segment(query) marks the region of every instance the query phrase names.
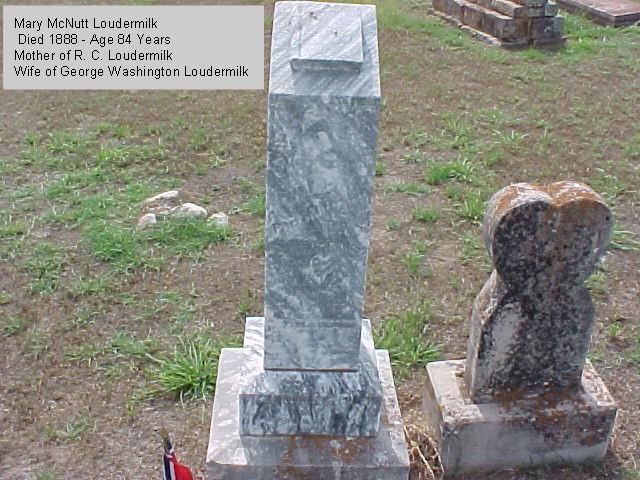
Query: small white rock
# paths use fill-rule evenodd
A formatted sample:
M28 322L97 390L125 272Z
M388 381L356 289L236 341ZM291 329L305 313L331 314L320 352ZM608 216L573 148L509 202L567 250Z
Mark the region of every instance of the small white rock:
M156 215L152 213L147 213L139 218L137 225L138 229L144 229L152 226L157 223Z
M223 212L220 212L213 214L209 217L209 221L213 221L214 222L219 226L228 226L229 222L229 219L227 215Z
M202 207L198 205L188 202L184 203L178 207L171 209L170 214L179 217L198 217L207 216L207 211Z
M179 199L180 195L179 190L171 190L169 191L163 192L147 199L143 203L143 205L156 202L169 203L173 200Z

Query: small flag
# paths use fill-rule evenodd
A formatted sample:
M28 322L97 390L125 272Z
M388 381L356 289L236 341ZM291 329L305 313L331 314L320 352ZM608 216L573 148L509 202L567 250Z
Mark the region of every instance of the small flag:
M160 432L163 442L164 453L163 458L163 480L193 480L193 476L189 468L179 464L167 430L163 427Z

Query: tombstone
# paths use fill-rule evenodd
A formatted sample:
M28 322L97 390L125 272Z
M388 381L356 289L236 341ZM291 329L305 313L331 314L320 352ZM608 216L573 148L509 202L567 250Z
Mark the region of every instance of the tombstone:
M518 183L502 189L489 200L483 227L483 237L495 268L473 304L470 335L466 360L434 362L427 366L428 379L424 402L428 420L436 435L445 472L449 475L558 463L576 463L601 460L605 456L617 409L606 387L586 357L595 315L590 295L584 283L605 251L612 233L612 213L601 198L586 185L572 182L558 182L547 187Z
M532 46L562 45L566 40L564 33L565 18L558 15L558 5L552 0L433 0L434 12L445 20L468 31L488 43L500 45L507 48L518 48Z
M265 317L247 318L243 349L223 349L220 357L207 460L207 478L242 480L314 478L320 480L341 478L407 480L409 460L387 351L374 349L370 323L362 316L370 226L380 95L376 17L374 6L302 2L278 2L275 7L269 83L265 241Z

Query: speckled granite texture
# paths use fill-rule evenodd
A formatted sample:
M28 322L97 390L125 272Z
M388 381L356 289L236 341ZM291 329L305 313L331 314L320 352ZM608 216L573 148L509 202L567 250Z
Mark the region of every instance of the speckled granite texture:
M598 260L604 253L612 233L613 224L611 211L598 195L586 185L570 182L559 182L547 187L519 184L512 185L495 194L489 202L484 223L484 240L496 268L475 301L471 322L471 332L467 357L466 381L475 402L490 401L497 396L510 395L514 391L563 387L575 388L579 386L595 316L591 299L584 282L592 273Z
M610 209L596 193L586 185L573 182L560 182L547 186L515 184L498 191L489 201L483 227L484 239L495 268L473 305L467 360L429 363L425 403L429 422L436 435L445 472L449 475L506 468L525 467L549 463L574 463L600 460L604 457L617 412L617 407L599 376L586 359L595 313L585 282L605 252L612 233L613 221Z
M240 415L238 398L242 389L250 385L253 378L263 374L261 343L262 318L248 318L244 348L223 349L219 362L219 367L206 463L206 479L211 480L378 480L404 480L408 479L409 463L400 413L397 400L387 351L375 350L374 362L379 373L382 396L382 410L379 433L374 437L353 437L306 435L250 436L240 434Z
M266 341L265 369L334 370L358 370L360 354L360 334L369 236L380 96L375 8L371 6L294 2L278 2L274 17L268 109L268 151L265 238L266 271L265 294ZM347 36L336 42L334 32ZM292 69L292 62L298 59L298 70ZM318 46L327 43L327 51ZM345 62L359 68L345 67ZM361 35L353 34L360 27Z

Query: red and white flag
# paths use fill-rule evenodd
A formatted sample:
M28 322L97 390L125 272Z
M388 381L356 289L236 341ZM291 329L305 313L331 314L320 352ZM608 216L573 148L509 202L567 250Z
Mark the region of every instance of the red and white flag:
M189 468L180 464L179 463L167 431L163 428L160 432L163 440L164 453L163 458L163 480L193 480L193 476Z

